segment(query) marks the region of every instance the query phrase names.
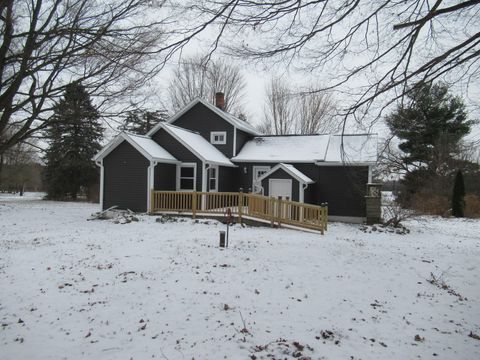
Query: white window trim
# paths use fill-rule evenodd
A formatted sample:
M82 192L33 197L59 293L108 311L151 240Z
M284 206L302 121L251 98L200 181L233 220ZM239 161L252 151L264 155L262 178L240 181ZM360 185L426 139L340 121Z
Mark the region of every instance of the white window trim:
M197 173L197 164L195 163L182 163L177 165L176 182L176 190L179 191L192 191L192 189L181 189L181 180L180 182L181 168L184 167L192 167L194 170L194 174L193 191L196 191Z
M256 172L260 170L266 170L266 172L270 171L271 170L271 166L253 166L252 171L252 189L254 193L255 193L257 189L256 188L258 185L258 181L257 183L258 176L256 179Z
M222 145L226 144L227 140L227 136L226 131L214 131L210 132L210 140L211 144L218 145ZM223 136L224 141L215 141L215 136Z
M209 167L207 171L207 177L208 187L211 187L210 186L210 182L209 173L210 169L215 169L215 175L216 173L215 182L215 187L216 188L212 189L209 188L209 192L218 192L219 173L219 166L213 166L213 165Z

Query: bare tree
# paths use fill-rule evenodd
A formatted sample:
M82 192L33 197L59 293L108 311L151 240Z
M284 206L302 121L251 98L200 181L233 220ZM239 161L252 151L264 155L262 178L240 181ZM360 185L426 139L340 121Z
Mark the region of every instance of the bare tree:
M326 92L320 92L300 91L287 85L284 81L277 77L273 77L268 84L266 88L266 93L265 116L263 121L260 125L260 129L263 133L281 135L294 133L297 134L308 134L331 133L338 132L340 125L340 121L336 114L336 107L332 96Z
M97 107L112 109L112 102L118 103L129 96L161 70L166 61L206 27L214 18L193 26L178 27L172 25L171 13L165 7L170 4L162 0L155 1L149 0L2 0L0 7L0 154L45 128L55 102L64 91L67 84L77 81L82 83L96 100ZM7 137L1 135L11 134Z
M178 110L196 98L199 97L213 103L215 100L215 95L218 91L225 93L225 105L224 110L230 112L241 113L242 102L246 83L239 67L231 64L224 60L209 60L208 57L196 56L183 60L174 72L174 76L169 86L169 90L172 106L174 110Z
M260 130L264 133L269 134L281 135L290 134L294 129L295 114L294 109L294 98L285 82L279 78L273 77L267 85L266 90L265 116L263 121L260 126Z
M301 93L297 98L296 104L297 112L296 110L295 132L298 134L310 134L331 133L335 133L339 130L340 124L338 117L336 117L336 106L332 96L327 92L311 92Z
M27 182L34 182L36 177L38 178L38 158L36 140L32 138L29 143L24 142L16 144L0 155L0 190L8 190L18 192L23 196L24 187Z
M349 96L344 109L344 115L368 115L371 119L375 99L382 103L377 114L379 119L384 107L404 96L416 83L424 82L428 83L441 78L451 82L463 80L466 85L477 80L480 74L479 58L480 52L480 31L479 0L468 0L453 2L438 0L387 1L316 0L298 1L206 0L192 7L199 14L207 14L211 19L215 18L221 29L212 46L216 48L221 42L221 37L230 28L232 36L226 39L225 44L234 54L252 59L268 59L306 69L312 74L331 74L326 88L348 91ZM255 41L234 42L241 31L247 40L254 37ZM188 0L186 6L192 5Z

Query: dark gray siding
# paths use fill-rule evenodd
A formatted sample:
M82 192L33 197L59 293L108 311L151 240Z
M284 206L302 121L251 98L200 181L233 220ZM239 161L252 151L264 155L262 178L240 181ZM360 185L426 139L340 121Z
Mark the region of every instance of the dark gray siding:
M215 131L225 131L227 136L227 140L225 145L213 145L227 157L230 158L233 156L233 137L234 127L228 122L201 103L198 103L189 110L174 122L173 125L198 132L203 137L210 143L210 132Z
M127 142L125 140L103 159L104 173L104 193L103 210L115 205L122 209L129 209L133 211L142 212L147 211L147 176L149 161Z
M290 163L297 169L312 179L315 183L309 184L304 194L304 202L318 205L324 202L329 202L329 214L339 216L366 217L365 201L366 185L368 181L368 167L334 166L317 166L310 163ZM253 166L267 166L274 167L276 163L262 163L238 163L239 169L239 186L243 188L245 192L250 192L252 188Z
M270 196L269 189L269 179L291 179L292 181L292 201L299 201L299 184L298 180L294 179L291 175L287 173L282 169L278 169L270 175L264 179L262 181L262 186L264 190L264 195L266 196Z
M154 180L154 190L172 191L176 190L176 164L164 164L160 163L155 167Z
M238 155L240 151L246 142L253 138L253 136L245 132L238 129L237 128L236 141L236 155Z
M224 167L219 167L219 175L218 192L235 192L239 191L239 175L238 177L239 170L238 168Z
M151 138L171 154L178 160L182 162L193 162L197 164L197 169L196 188L197 192L202 190L202 161L196 157L193 153L169 134L163 129L158 130Z
M364 197L366 193L366 185L368 181L368 167L328 166L319 167L319 177L316 185L318 198L320 202L328 202L328 210L330 215L360 217L366 217L366 206Z

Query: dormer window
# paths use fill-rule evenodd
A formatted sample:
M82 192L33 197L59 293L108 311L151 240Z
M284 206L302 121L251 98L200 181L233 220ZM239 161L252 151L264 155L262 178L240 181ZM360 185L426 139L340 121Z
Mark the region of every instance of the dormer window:
M218 131L214 132L211 132L210 135L210 140L211 144L219 145L220 144L226 144L226 132L224 131Z

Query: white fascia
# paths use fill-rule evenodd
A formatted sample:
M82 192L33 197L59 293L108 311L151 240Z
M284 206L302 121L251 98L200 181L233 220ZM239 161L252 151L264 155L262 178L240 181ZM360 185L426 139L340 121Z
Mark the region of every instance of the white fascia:
M100 208L101 212L103 210L104 196L104 172L103 159L95 161L96 165L100 167L100 181L99 198Z
M233 140L233 153L232 151L233 156L232 157L236 156L236 149L237 133L237 129L234 125Z
M150 165L147 170L147 212L151 212L150 206L151 202L151 192L154 188L154 174L155 168L158 163L157 161L150 161Z

